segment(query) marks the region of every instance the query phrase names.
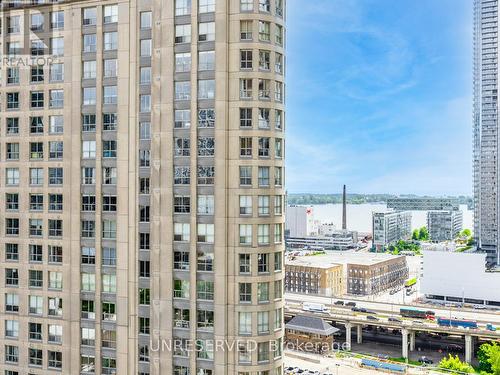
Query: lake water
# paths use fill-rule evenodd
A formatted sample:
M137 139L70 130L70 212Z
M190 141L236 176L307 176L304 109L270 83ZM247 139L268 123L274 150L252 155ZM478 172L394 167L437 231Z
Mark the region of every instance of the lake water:
M385 202L380 204L347 204L347 229L363 232L371 232L372 228L372 211L387 210ZM342 225L342 204L325 204L323 205L313 205L314 219L324 223L334 223L339 230ZM427 211L412 211L412 229L426 226ZM460 208L463 213L463 227L468 228L472 230L473 226L473 211L467 209L467 205L461 205Z

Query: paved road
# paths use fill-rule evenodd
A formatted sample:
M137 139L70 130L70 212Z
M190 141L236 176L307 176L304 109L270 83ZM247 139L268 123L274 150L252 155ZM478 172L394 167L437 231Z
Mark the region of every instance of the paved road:
M488 310L473 310L454 308L448 308L439 306L417 305L410 305L410 306L433 311L439 316L448 318L450 317L461 319L467 319L485 323L491 323L500 326L500 312ZM391 315L399 315L400 308L409 307L402 304L393 304L385 302L368 301L350 298L338 298L345 302L356 302L357 305L371 310ZM330 307L333 298L322 296L287 293L285 295L286 303L291 307L300 308L302 302L307 302L320 303ZM342 311L346 312L351 307L340 307L334 305L333 310ZM339 300L334 297L333 301Z

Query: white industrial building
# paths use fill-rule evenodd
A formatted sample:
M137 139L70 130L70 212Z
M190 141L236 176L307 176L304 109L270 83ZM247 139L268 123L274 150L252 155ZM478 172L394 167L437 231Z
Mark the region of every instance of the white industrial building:
M408 240L411 236L411 226L412 214L408 211L386 211L382 212L373 212L372 220L373 238L373 245L377 250L381 250L394 243L400 240Z
M309 236L315 232L315 225L313 211L313 207L292 205L287 207L286 212L285 231L286 237L304 237Z
M438 242L441 241L449 241L454 239L459 236L463 226L463 212L459 210L444 211L444 210L427 211L427 224L430 240Z
M476 304L484 304L500 306L500 272L485 271L486 255L481 253L466 253L431 251L424 251L423 260L423 276L421 282L421 291L427 298L445 301Z

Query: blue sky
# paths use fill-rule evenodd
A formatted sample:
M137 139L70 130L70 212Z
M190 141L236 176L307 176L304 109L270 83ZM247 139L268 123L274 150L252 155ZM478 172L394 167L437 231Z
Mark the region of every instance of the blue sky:
M287 41L287 188L290 193L310 192L319 193L340 192L342 184L347 184L349 192L366 193L407 193L441 195L471 194L472 156L471 122L472 90L472 0L288 0Z

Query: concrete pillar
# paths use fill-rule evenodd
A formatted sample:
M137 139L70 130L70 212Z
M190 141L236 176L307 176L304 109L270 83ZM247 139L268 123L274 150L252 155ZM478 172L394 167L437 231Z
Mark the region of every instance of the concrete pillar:
M402 329L402 357L406 359L408 358L408 335L409 333L407 329Z
M357 344L362 344L362 325L360 324L358 325L357 326Z
M415 349L415 331L410 331L409 336L410 334L410 342L409 347L410 351L414 351Z
M465 335L465 362L470 363L471 363L472 359L473 346L472 343L473 340L471 335Z
M349 321L348 323L345 323L346 335L346 341L347 349L350 350L351 350L351 343L352 329L352 325Z

